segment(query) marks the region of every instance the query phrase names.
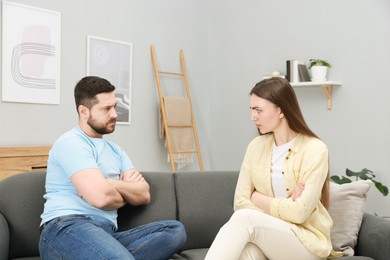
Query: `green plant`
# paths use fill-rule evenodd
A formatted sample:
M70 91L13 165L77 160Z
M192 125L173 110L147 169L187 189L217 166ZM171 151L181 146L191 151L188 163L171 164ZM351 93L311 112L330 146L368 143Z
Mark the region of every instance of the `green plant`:
M375 185L375 186L379 192L383 194L383 196L387 196L389 191L387 186L384 185L380 182L375 180L376 177L372 170L365 168L358 172L354 172L350 170L347 167L346 172L346 174L348 177L342 176L341 177L336 175L334 175L330 177L332 181L338 184L350 183L352 181L349 177L355 177L355 180L360 180L358 179L365 180L371 180Z
M325 66L329 68L331 68L331 64L328 61L320 59L310 59L308 66L309 70L312 66Z

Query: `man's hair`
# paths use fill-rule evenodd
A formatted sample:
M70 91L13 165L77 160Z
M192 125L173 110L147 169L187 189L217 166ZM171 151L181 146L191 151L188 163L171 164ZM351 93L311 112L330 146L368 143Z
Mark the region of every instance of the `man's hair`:
M114 92L115 88L108 80L95 76L88 76L83 78L79 81L75 87L74 92L75 102L77 112L79 106L82 105L90 109L98 102L96 95L103 93L109 93Z

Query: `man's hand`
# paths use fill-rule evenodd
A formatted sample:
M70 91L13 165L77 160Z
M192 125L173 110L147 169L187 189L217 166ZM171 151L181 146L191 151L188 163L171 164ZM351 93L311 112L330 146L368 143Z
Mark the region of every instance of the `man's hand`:
M122 196L125 201L133 206L142 205L150 203L149 185L144 178L140 172L137 169L133 168L127 170L119 175L119 180L115 179L106 179Z
M138 169L133 168L131 169L130 169L125 172L120 174L120 178L119 179L123 181L130 182L134 182L141 181L145 182L145 180L141 173L137 170Z

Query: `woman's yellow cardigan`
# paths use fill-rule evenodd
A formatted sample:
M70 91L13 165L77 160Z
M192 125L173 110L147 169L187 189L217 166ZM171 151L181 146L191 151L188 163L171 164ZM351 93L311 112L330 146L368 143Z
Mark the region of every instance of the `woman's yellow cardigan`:
M292 230L302 242L309 251L322 258L343 256L338 252L334 252L332 248L331 239L330 235L333 222L326 209L320 201L322 189L328 173L328 150L325 144L319 139L302 135L298 135L289 150L283 166L283 178L287 193L289 197L298 183L303 182L305 186L304 190L299 198L294 201L290 198L277 197L272 200L270 211L272 216L283 220L289 223ZM274 142L273 134L267 134L256 137L248 146L241 169L235 193L235 199L234 206L235 210L243 208L250 208L262 211L251 202L251 196L254 190L271 197L274 197L271 181L271 166L272 146Z

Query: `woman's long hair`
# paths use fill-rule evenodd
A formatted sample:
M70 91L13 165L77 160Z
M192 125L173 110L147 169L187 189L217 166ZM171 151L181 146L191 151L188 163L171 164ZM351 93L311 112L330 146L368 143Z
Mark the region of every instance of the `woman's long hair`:
M289 128L295 132L310 137L319 138L308 126L305 121L303 115L299 106L297 98L295 93L292 87L287 80L280 78L274 77L272 78L266 79L256 84L251 91L249 95L256 95L256 96L267 100L271 102L280 108L286 119L288 124ZM324 206L328 209L329 203L329 181L330 179L328 170L327 178L323 186L322 193L321 201Z

